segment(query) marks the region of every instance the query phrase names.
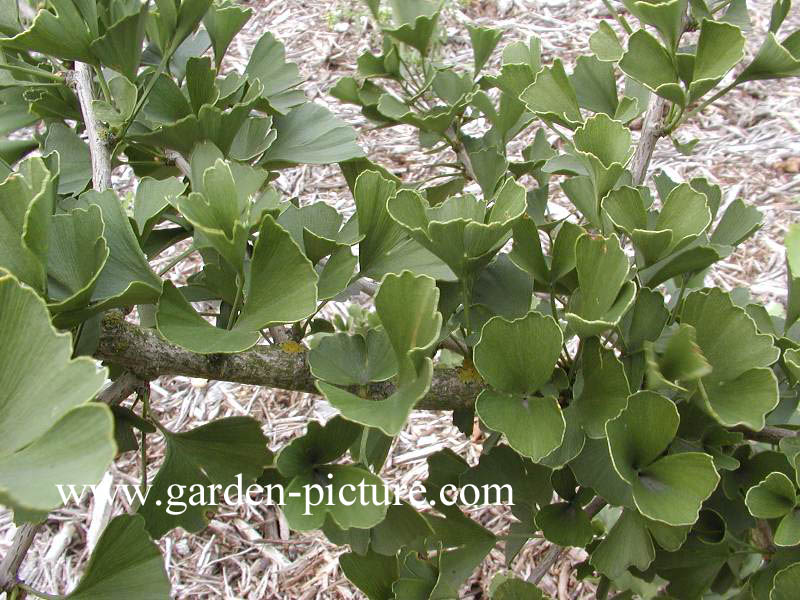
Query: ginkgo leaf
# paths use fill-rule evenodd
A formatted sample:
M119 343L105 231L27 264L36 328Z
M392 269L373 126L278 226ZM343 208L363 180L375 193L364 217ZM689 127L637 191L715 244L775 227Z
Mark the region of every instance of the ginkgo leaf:
M595 237L585 233L579 237L576 243L576 264L579 286L571 298L566 317L569 324L581 337L591 337L615 327L634 301L635 295L635 284L628 279L630 265L616 235L612 234L609 238Z
M569 128L574 128L582 122L582 118L576 94L567 76L562 61L556 58L552 67L539 71L535 81L521 94L520 99L525 103L529 110L546 118L556 121Z
M751 514L756 517L773 519L782 517L790 512L795 508L797 501L797 496L794 483L784 474L779 472L773 472L757 485L749 489L745 498L745 502Z
M229 2L212 3L203 19L203 23L211 39L214 53L216 69L219 69L228 47L234 36L238 33L251 17L253 12L251 8L245 8Z
M671 400L649 391L634 393L628 400L628 406L618 417L606 424L608 443L614 467L622 479L630 485L634 501L641 514L651 519L675 526L692 524L697 520L702 503L712 494L720 479L710 455L697 452L688 452L660 457L676 434L680 419L677 409Z
M113 519L105 528L90 559L83 576L73 591L65 597L70 600L93 600L104 597L112 597L124 600L138 600L142 598L163 598L169 595L170 585L160 552L145 529L144 519L137 515L120 515Z
M628 41L628 48L619 63L620 69L635 80L640 82L657 94L681 106L686 104L686 95L681 86L675 63L668 50L661 45L658 40L644 29L640 29L632 34Z
M23 162L16 173L6 178L0 185L0 268L13 274L19 281L44 294L46 287L46 267L49 250L50 219L54 211L55 199L54 181L41 158L30 158Z
M0 277L0 384L4 391L0 411L0 493L4 504L23 511L49 511L62 503L56 484L71 485L95 484L100 480L116 452L113 434L113 417L107 405L89 402L104 384L106 373L93 360L86 358L71 359L72 350L70 335L58 333L53 329L45 303L31 290L20 285L11 275Z
M156 317L157 327L166 339L187 349L201 353L232 353L241 352L253 346L259 340L260 330L273 324L294 322L309 316L316 310L318 274L286 230L279 226L269 214L263 220L245 281L244 305L233 327L228 330L215 327L199 316L178 290L170 282L165 282Z
M93 204L87 210L75 209L69 213L52 215L47 268L47 286L50 308L54 313L81 309L89 305L100 274L109 256L109 249L103 236L104 225L100 208Z
M72 60L95 64L96 60L89 47L94 37L89 25L96 29L96 23L87 24L78 7L72 0L53 0L48 7L53 11L42 9L37 13L30 28L10 38L0 38L0 44L25 50L32 50L65 60Z
M221 499L210 499L211 485L220 485L222 490L240 480L245 489L261 475L265 467L271 463L272 456L267 447L267 441L258 422L249 417L231 417L214 421L186 432L175 433L162 428L167 447L165 459L153 482L145 503L139 508L138 513L144 517L147 531L155 538L159 538L172 529L179 526L190 532L198 531L207 525L209 516ZM174 498L174 490L177 485L183 486L182 490L189 490L190 486L203 487L209 493L197 502L189 503L187 498Z
M488 209L487 203L472 196L452 197L432 208L420 194L410 190L402 190L388 201L388 212L414 239L443 261L459 276L470 276L489 262L507 239L514 221L521 216L525 209L525 198L524 189L510 178L497 193L494 204Z
M543 458L560 446L563 440L566 426L563 414L555 397L529 397L525 398L499 393L487 389L480 394L476 402L476 411L482 421L489 429L503 433L511 447L521 454L537 461Z
M696 342L711 367L711 372L700 380L702 384L694 397L713 416L724 425L745 424L759 431L764 425L765 415L778 404L778 390L776 377L769 367L778 359L779 353L770 335L758 333L756 325L744 310L734 304L729 295L719 290L695 291L686 298L681 313L681 322L692 325L696 332Z
M312 375L336 385L365 385L370 382L387 380L397 373L397 363L388 337L384 331L379 329L370 329L366 336L359 334L352 335L341 333L325 337L309 353L309 364Z
M275 115L273 125L278 132L277 137L261 158L261 167L270 168L283 167L301 163L310 164L327 164L336 163L364 156L363 152L356 142L355 131L321 105L310 103L306 103L289 111L286 115Z
M474 350L474 361L477 369L485 381L498 391L518 395L531 394L539 390L550 378L561 350L563 336L560 328L553 318L536 312L530 312L526 317L511 321L498 317L491 318L483 327L480 339ZM535 345L527 342L530 340L538 340Z
M398 371L398 388L385 399L375 400L361 397L323 382L317 382L317 386L333 406L339 409L344 417L371 427L379 428L388 435L396 435L402 428L412 408L428 391L433 371L433 366L430 356L433 346L438 339L441 323L441 315L436 309L439 293L432 278L422 275L416 276L406 270L400 275L387 275L382 282L375 299L376 310L394 354ZM413 319L417 326L411 329L406 326Z
M592 553L591 562L598 570L608 577L616 579L624 574L630 566L634 566L643 571L647 569L655 557L655 548L644 518L635 511L625 509L607 535Z
M585 340L581 356L581 382L580 392L573 402L576 416L588 436L594 438L605 438L605 422L617 417L626 406L630 390L624 367L612 350L604 348L596 337Z
M306 100L303 92L295 89L303 82L298 66L294 63L286 61L284 46L269 32L265 32L259 39L250 53L250 58L245 69L245 75L251 78L259 80L263 85L262 96L266 101L270 109L284 115L292 108L301 104Z

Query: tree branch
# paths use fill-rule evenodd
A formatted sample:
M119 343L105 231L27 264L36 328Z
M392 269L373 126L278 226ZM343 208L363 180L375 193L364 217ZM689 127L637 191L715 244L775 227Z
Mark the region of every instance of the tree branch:
M779 444L782 439L797 437L800 432L788 429L768 426L759 431L755 431L744 426L736 426L729 429L732 431L742 433L746 439L773 444Z
M104 316L96 358L123 367L142 379L149 380L166 375L178 375L246 384L285 390L319 394L308 366L306 352L288 352L276 346L260 345L240 354L216 354L206 355L194 353L167 342L154 330L144 329L126 321L120 311L111 311ZM428 393L415 408L429 410L453 410L471 405L485 385L468 377L459 369L437 369ZM396 388L391 382L372 383L368 389L368 396L375 399L387 398Z
M147 382L130 372L125 372L99 393L97 397L97 401L113 406L119 404L128 397L135 392L138 392L147 387Z
M643 185L646 177L649 166L657 141L663 134L662 127L663 115L667 102L664 98L653 94L646 114L644 118L639 141L630 168L634 185Z
M0 564L0 591L4 591L8 592L17 582L17 574L26 554L30 547L40 527L38 524L24 523L17 528L10 548Z
M68 80L75 91L79 101L87 134L92 164L92 174L93 190L102 191L111 186L111 159L109 147L100 135L101 127L95 116L92 106L94 98L92 88L92 67L86 63L76 62L74 71L69 73ZM10 548L0 564L0 591L8 591L12 585L16 585L17 573L39 529L42 524L24 523L16 531ZM132 384L140 385L140 381L125 374L99 394L98 399L109 404L117 404L136 389Z
M92 67L86 63L76 62L75 69L71 74L70 79L78 97L83 118L86 129L92 163L92 174L93 188L98 191L103 191L111 186L111 157L109 147L101 136L102 127L96 118L92 106L94 98L92 90Z

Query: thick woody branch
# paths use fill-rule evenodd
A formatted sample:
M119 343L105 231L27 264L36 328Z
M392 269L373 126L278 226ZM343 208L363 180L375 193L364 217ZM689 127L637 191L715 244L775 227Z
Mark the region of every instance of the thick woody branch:
M154 330L144 329L126 321L119 311L111 311L104 317L99 345L94 357L123 367L145 381L167 375L176 375L262 386L270 388L318 394L304 352L287 352L278 346L260 345L240 354L216 354L206 355L194 353L167 342ZM471 405L484 386L459 369L436 369L429 393L418 404L416 408L430 410L453 410ZM396 389L392 382L372 383L368 390L369 396L376 399L386 398Z

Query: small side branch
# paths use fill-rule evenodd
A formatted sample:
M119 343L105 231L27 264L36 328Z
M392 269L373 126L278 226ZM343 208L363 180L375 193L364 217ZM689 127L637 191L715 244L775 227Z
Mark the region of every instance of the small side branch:
M95 116L92 105L94 98L92 90L92 67L86 63L76 62L75 69L71 74L70 79L79 101L87 134L92 164L92 174L93 188L98 191L102 191L111 187L111 157L109 147L101 134L102 128Z
M800 432L783 428L768 426L759 431L755 431L744 426L736 426L731 428L731 431L742 433L746 439L761 442L773 444L779 444L782 439L797 437Z
M667 101L654 93L651 98L649 107L644 119L641 131L641 135L630 168L634 185L643 185L645 180L653 153L657 142L663 134L663 116Z
M13 586L17 584L17 574L22 563L40 527L39 524L24 523L17 528L10 548L0 564L0 591L8 592Z

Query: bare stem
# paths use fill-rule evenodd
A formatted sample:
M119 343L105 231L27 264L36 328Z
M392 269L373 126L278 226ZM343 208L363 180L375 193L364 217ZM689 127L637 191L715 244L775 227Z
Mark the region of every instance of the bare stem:
M108 146L101 135L101 126L95 117L92 105L94 98L92 90L92 67L86 63L76 62L75 69L72 73L70 78L79 100L89 144L92 163L92 174L93 188L97 191L103 191L111 186L111 158Z
M634 155L631 162L631 172L634 185L643 185L657 141L663 134L662 126L664 110L667 103L665 99L654 94L651 98L649 107L644 119L640 138Z
M759 431L755 431L744 426L740 425L731 428L731 431L742 433L746 439L773 444L778 444L783 439L797 437L800 432L782 428L767 426Z
M39 524L24 523L17 528L10 548L0 564L0 591L4 591L8 592L13 586L17 584L17 574L22 563L40 527Z

